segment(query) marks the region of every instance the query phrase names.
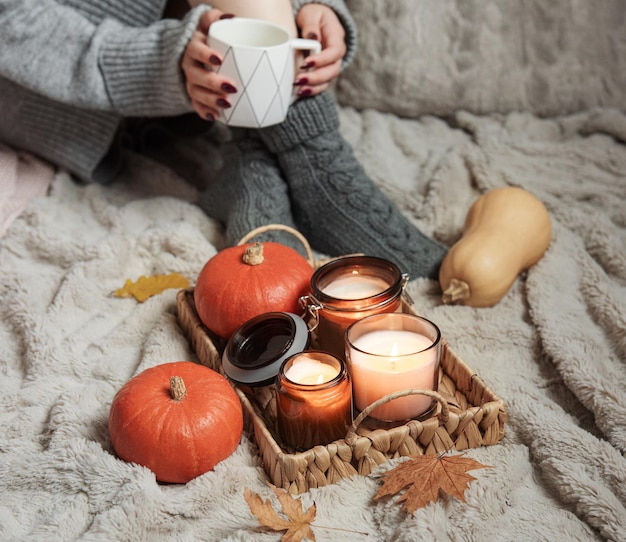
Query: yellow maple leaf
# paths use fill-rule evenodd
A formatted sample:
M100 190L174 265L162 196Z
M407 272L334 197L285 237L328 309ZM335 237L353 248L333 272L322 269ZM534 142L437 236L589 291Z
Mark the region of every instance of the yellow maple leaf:
M283 513L287 516L287 520L280 516L274 509L269 499L265 501L257 494L246 488L244 493L244 497L252 513L256 516L260 525L277 532L286 531L281 538L281 542L300 542L306 538L315 542L315 536L311 528L311 524L314 520L316 515L316 507L314 503L307 511L303 510L301 499L295 498L284 490L273 489L282 507Z
M156 275L147 277L142 275L134 283L131 279L127 279L123 287L114 291L113 295L117 297L124 297L122 298L134 297L137 301L142 302L153 296L161 293L165 290L170 288L183 289L189 287L189 280L178 273L173 273L165 275Z
M397 500L404 503L403 509L409 513L413 513L417 509L425 506L429 503L437 501L440 490L466 503L464 494L470 482L477 479L467 473L467 471L484 468L491 468L461 454L448 456L441 454L414 456L411 460L404 461L394 468L382 475L383 483L374 498L378 499L385 496L394 495L407 488L403 495L399 496Z

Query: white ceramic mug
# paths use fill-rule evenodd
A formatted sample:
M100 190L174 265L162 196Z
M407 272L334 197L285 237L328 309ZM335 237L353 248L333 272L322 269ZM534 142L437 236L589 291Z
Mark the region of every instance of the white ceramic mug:
M222 110L218 119L228 125L232 126L260 128L280 123L285 119L294 94L295 60L295 51L306 50L316 53L321 51L321 45L319 41L291 37L285 28L263 20L237 17L213 22L210 27L208 41L209 46L222 54L223 62L216 71L233 80L238 92L228 96L233 107Z

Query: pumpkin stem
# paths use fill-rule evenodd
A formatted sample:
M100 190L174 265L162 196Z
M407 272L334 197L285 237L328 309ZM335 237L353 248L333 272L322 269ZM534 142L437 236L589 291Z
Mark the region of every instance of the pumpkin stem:
M264 260L263 251L263 244L259 242L256 242L245 249L244 253L242 258L244 263L250 265L257 265L261 264Z
M174 401L180 401L186 397L187 393L186 386L185 386L183 378L179 376L172 376L170 379L170 395Z
M467 282L454 278L451 278L449 287L443 292L442 299L443 303L446 304L454 303L468 299L471 295L470 287Z

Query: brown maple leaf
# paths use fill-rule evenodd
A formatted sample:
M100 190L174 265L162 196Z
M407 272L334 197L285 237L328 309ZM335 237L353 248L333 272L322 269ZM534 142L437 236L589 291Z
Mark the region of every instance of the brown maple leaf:
M316 515L316 507L314 503L307 511L303 510L301 499L295 498L285 490L273 489L287 518L281 517L274 509L269 499L265 501L257 494L246 488L244 493L244 497L251 511L256 517L261 525L277 532L286 531L281 538L281 542L299 542L307 538L315 542L315 536L311 528L311 524L314 520Z
M457 455L446 455L441 454L416 456L401 463L393 469L382 475L383 483L374 498L378 499L386 496L398 494L402 489L407 488L403 495L398 497L397 502L404 502L403 508L407 513L412 513L417 509L425 506L429 503L437 501L440 490L465 502L464 492L475 478L467 473L467 471L484 468L491 468L461 454Z
M183 289L189 287L189 280L178 273L172 273L166 275L144 276L140 276L136 282L127 279L123 287L114 291L113 295L117 297L134 297L137 301L142 302L155 295L162 293L164 290L172 288Z

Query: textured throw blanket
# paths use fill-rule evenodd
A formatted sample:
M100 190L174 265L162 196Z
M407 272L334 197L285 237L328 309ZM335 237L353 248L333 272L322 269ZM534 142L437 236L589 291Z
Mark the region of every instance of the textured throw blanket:
M622 1L464 0L349 1L361 30L361 54L338 86L343 132L372 178L424 232L450 245L459 238L466 212L479 194L494 187L516 184L532 192L547 205L553 224L553 242L541 261L518 278L507 295L492 309L442 305L438 283L420 278L407 286L418 311L437 323L451 346L505 403L509 418L501 443L467 451L467 456L493 468L470 472L476 477L465 494L467 502L445 497L410 515L393 499L374 500L382 475L403 460L389 460L367 477L357 476L301 495L305 508L317 505L312 529L318 541L490 540L624 541L626 529L626 126L624 13ZM262 530L243 497L247 487L280 508L266 478L253 436L245 434L236 452L213 470L184 485L159 484L149 470L115 458L106 424L112 397L129 378L158 363L196 359L177 321L176 290L168 290L142 303L110 295L130 277L178 272L194 281L202 266L224 243L220 226L197 207L197 185L217 168L215 141L205 140L156 150L150 156L168 160L168 166L146 156L128 155L129 170L111 186L81 185L62 172L56 174L49 193L33 199L0 240L0 541L71 541L279 541L281 534Z
M479 471L466 494L467 503L445 498L409 516L392 500L372 500L380 483L377 475L395 466L397 459L383 464L374 475L349 479L302 495L305 506L318 505L313 529L318 540L622 540L626 529L626 312L626 146L626 116L606 109L545 121L526 114L486 117L458 113L453 126L433 117L406 121L389 114L342 109L343 130L373 177L425 231L451 244L458 236L467 209L479 192L508 183L525 187L546 202L554 224L554 241L543 259L517 282L499 305L486 309L442 305L437 283L420 278L408 286L418 310L436 322L459 355L505 401L510 418L501 444L468 451L468 456L494 468ZM131 377L147 367L170 361L196 359L177 323L174 289L140 303L110 296L128 278L179 271L192 281L222 240L219 227L192 203L197 192L165 167L133 155L127 176L111 187L79 185L62 172L55 177L50 195L33 201L0 242L0 336L0 539L5 540L279 540L279 534L261 532L243 497L245 487L272 499L253 439L245 436L236 452L214 470L184 485L159 485L149 470L120 461L112 452L107 429L108 408L115 392Z
M54 177L54 170L51 166L31 155L23 152L18 152L0 143L0 237L2 237L13 221L23 210L32 199L45 195Z

